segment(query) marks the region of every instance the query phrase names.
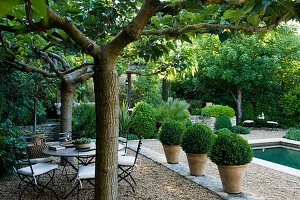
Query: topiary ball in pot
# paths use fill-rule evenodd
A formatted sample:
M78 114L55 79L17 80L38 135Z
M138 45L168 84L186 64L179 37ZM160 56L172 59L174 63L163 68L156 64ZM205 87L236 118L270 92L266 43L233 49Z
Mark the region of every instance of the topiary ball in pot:
M218 167L224 191L230 193L240 193L245 169L247 164L252 160L253 156L253 151L251 147L246 140L242 138L242 137L235 133L224 133L226 132L218 134L212 148L211 152L209 156L212 161L213 162L218 165Z
M187 156L189 166L191 175L199 176L204 175L204 170L206 166L208 160L207 158L207 154L210 150L215 137L212 131L208 126L201 124L195 124L189 127L188 127L186 132L183 136L182 143L182 148L185 152Z
M228 128L230 131L232 127L232 124L228 116L224 115L223 115L218 118L217 119L215 124L215 128L216 130L224 128Z
M181 148L180 145L183 133L185 132L185 125L182 123L174 120L170 120L163 123L161 127L160 132L159 139L163 145L163 146L167 161L170 164L174 164L179 162L179 156Z
M138 103L137 103L133 110L132 114L132 118L131 133L134 134L138 135L139 137L148 138L153 138L155 134L156 128L156 115L152 107L148 104L144 102L140 102Z

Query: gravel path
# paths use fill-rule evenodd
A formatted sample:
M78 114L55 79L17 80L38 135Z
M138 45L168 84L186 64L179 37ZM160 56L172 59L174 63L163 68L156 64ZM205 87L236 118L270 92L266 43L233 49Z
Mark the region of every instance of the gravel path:
M250 163L246 169L245 177L242 190L265 199L272 200L300 200L300 178L295 176L290 175L282 172L251 163ZM251 133L248 135L241 135L247 139L260 139L281 137L284 136L286 131L277 131L255 130L251 130ZM144 140L143 146L151 149L163 154L163 150L162 146L160 142L156 140ZM215 164L209 161L208 165L206 169L206 174L213 176L220 179L217 167ZM182 151L180 155L180 162L187 164L186 154Z
M134 170L133 175L135 177L137 184L136 193L133 193L128 184L123 181L119 183L118 196L120 200L134 199L145 200L159 199L164 200L170 199L171 200L193 200L200 199L207 200L211 199L216 200L221 199L219 196L200 186L186 179L174 172L164 167L141 155L139 155L137 166ZM0 180L0 199L6 200L17 199L22 189L17 189L17 187L19 180L17 176L10 176ZM62 196L64 191L68 191L78 182L74 181L71 183L67 182L66 178L61 176L61 169L58 169L55 178L55 185L52 186L59 196ZM92 190L81 190L79 193L79 199L89 199L93 198L93 194ZM35 198L34 193L30 187L29 192L24 194L23 199L30 200ZM40 199L55 199L54 196L49 196L52 194L48 192ZM70 200L77 199L77 192L75 192L73 196L69 197ZM87 182L83 182L84 188L86 185L86 188L90 186ZM71 172L75 175L75 171L68 167L68 171Z

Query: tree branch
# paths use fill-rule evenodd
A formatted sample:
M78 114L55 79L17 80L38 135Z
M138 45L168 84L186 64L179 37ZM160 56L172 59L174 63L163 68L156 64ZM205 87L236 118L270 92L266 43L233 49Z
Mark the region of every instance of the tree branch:
M138 72L130 70L126 70L125 73L128 74L135 74L143 76L148 76L157 75L161 73L166 71L168 68L167 66L167 68L154 72L146 74L142 74L141 72Z
M229 91L233 97L235 101L236 103L237 101L237 99L233 92L232 92L230 88Z
M20 71L28 73L33 72L39 73L46 77L53 78L58 77L57 74L53 73L50 73L35 67L33 67L27 64L22 63L16 60L13 61L1 60L5 63Z
M163 6L161 2L158 0L144 0L143 4L141 8L135 18L117 35L114 40L107 44L108 48L113 55L118 56L123 48L124 48L130 43L140 38L142 34L142 31L151 18L153 16L159 11L163 10Z
M51 9L48 6L47 8L49 19L49 24L53 27L59 28L65 31L69 37L70 37L78 44L79 44L84 51L85 52L93 56L94 57L98 55L98 52L100 52L100 48L94 41L90 39L86 36L77 28L69 17L63 17L56 13Z
M92 66L95 64L93 63L85 63L83 64L82 64L74 68L64 72L61 74L64 75L69 74L86 66Z
M73 80L75 83L81 82L82 83L91 78L94 74L94 72L89 72L87 73L77 77Z
M57 76L61 77L64 81L68 81L66 79L59 70L56 66L55 64L45 52L39 51L39 54L41 54L43 59L44 59L45 62L49 64L51 69L57 74Z
M54 58L62 63L62 65L65 71L71 70L70 69L70 65L65 59L58 55L54 53L50 52L48 53L50 57Z
M149 30L143 30L142 34L145 35L159 35L157 36L165 35L169 35L172 37L177 36L184 33L194 31L202 28L217 29L223 29L238 30L242 30L248 32L261 32L276 27L279 23L283 21L285 17L290 13L288 12L276 20L274 23L267 26L261 27L254 27L242 26L228 25L214 24L202 23L193 25L189 25L184 27L180 29L168 28L160 30L153 30L155 29Z
M0 32L3 31L12 32L16 32L17 30L17 28L16 30L14 26L7 26L0 24Z

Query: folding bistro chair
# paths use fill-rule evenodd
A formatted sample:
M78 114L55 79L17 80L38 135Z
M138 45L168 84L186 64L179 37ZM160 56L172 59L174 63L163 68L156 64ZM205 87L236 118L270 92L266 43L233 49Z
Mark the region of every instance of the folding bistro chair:
M24 192L28 187L28 186L32 186L35 192L37 189L38 193L36 199L38 199L42 192L46 189L50 190L55 196L56 200L58 197L56 193L52 188L48 187L48 186L53 180L55 174L55 170L59 167L55 164L45 163L40 163L32 164L30 159L28 155L28 152L26 147L27 143L22 141L18 143L17 144L18 138L13 141L14 146L11 150L13 160L14 168L14 169L20 180L21 181L19 187L22 183L26 183L23 189L20 194L19 199L21 199ZM50 179L49 181L44 184L42 184L39 180L42 175L47 175Z
M89 154L89 152L96 151L96 149L81 149L83 150L78 150L78 158L77 156L78 162L78 169L76 179L77 177L78 182L75 186L68 194L63 197L65 199L69 197L77 188L78 190L77 197L79 193L79 190L83 188L82 182L85 181L91 184L94 189L95 185L95 184L91 181L95 179L95 153L91 154Z
M124 148L123 149L118 151L118 156L125 156L126 154L128 142L128 134L130 133L126 132L127 133L120 131L120 133L122 133L126 135L125 139L124 137L119 137L119 138L118 142L122 144L123 146L124 144Z
M137 158L140 151L143 139L141 138L140 137L138 144L135 156L118 156L118 168L119 168L121 172L118 175L118 182L122 181L123 180L127 182L130 186L132 189L134 193L135 191L133 184L136 185L136 182L131 174L132 173L134 168L136 165Z

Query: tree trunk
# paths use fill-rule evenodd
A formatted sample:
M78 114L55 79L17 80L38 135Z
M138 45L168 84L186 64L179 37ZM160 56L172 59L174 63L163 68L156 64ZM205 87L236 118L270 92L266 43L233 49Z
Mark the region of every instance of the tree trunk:
M165 101L167 101L170 96L170 81L166 80L168 79L163 78L162 87L162 99Z
M131 108L132 108L131 93L131 74L127 74L127 79L128 83L127 81L128 85L126 86L128 86L127 95L127 99L128 107Z
M241 121L242 115L242 88L238 86L237 89L237 96L236 100L238 119L238 123L242 122Z
M60 122L61 128L61 132L73 131L72 130L72 115L73 101L74 93L75 95L76 84L75 84L71 82L65 82L62 80L60 89L61 93L61 124Z
M104 60L105 61L95 59L94 74L94 85L96 108L96 150L96 170L95 193L94 200L116 200L118 193L117 164L117 158L118 132L119 128L118 119L119 121L118 112L119 107L118 96L118 75L116 71L116 59L112 61Z

